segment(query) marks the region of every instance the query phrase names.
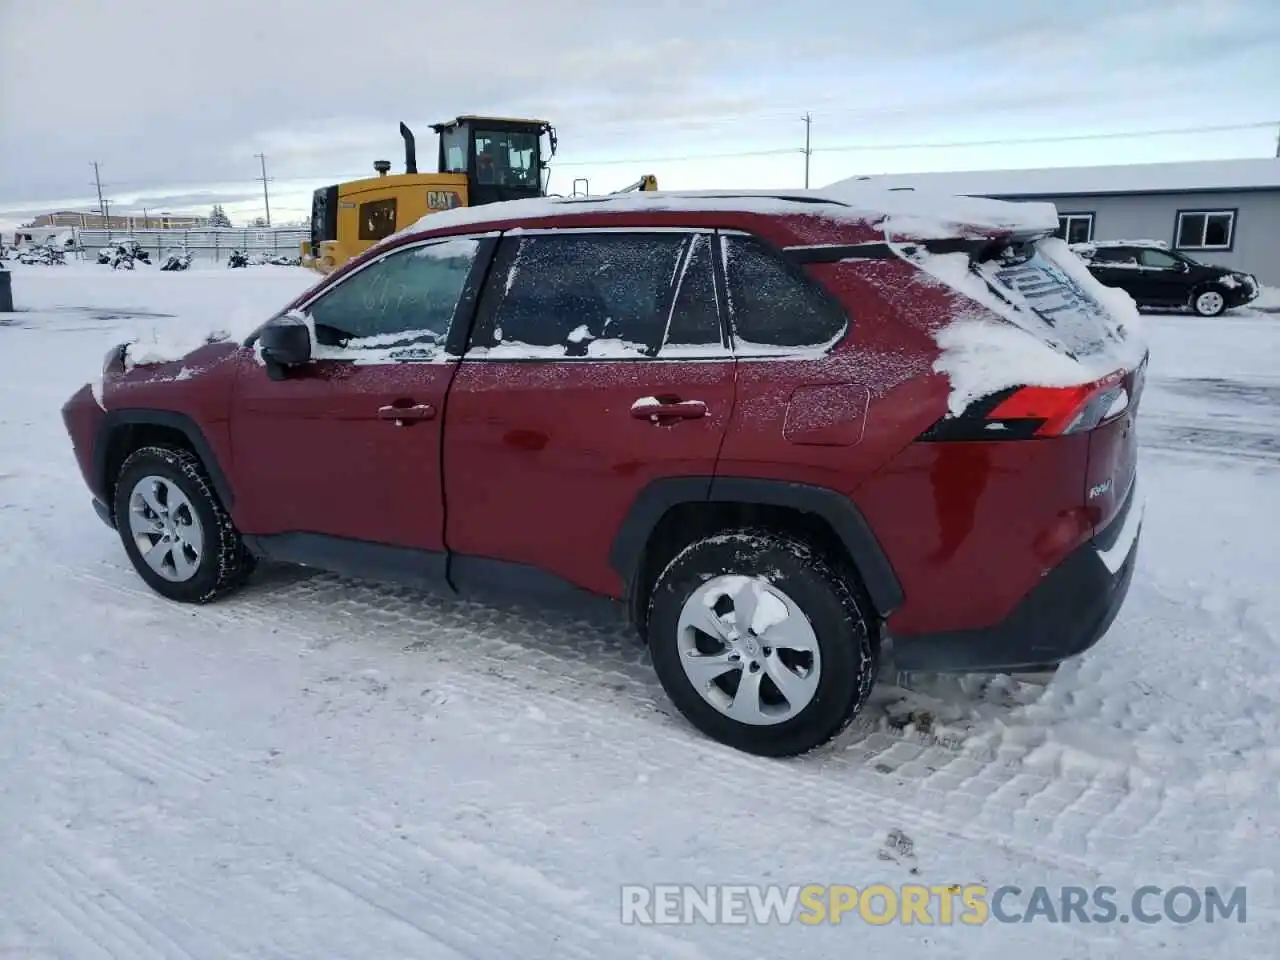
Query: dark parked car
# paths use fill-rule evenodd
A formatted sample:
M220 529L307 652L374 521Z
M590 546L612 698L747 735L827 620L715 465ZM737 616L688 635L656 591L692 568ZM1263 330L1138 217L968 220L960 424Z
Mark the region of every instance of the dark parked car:
M1036 233L953 221L954 235L887 244L881 215L823 199L718 196L700 203L652 193L645 200L519 201L433 215L335 272L243 340L215 340L172 362L131 364L128 343L106 356L101 391L83 386L62 413L98 515L118 531L138 575L167 599L201 603L238 588L259 559L302 563L350 575L528 596L606 600L637 626L668 696L698 729L730 745L767 756L801 753L834 737L866 702L887 636L900 670L1039 671L1090 648L1108 628L1129 587L1141 523L1134 424L1146 362L1144 348L1118 369L1102 347L1114 316L1050 261L1052 223ZM954 404L954 382L935 368L941 349L935 335L959 317L986 338L1018 339L1016 354L1097 353L1100 380L1022 387L1013 379L967 403ZM927 255L943 260L958 286L927 275ZM1012 320L988 292L1002 287Z
M1156 241L1109 241L1073 245L1072 250L1085 260L1092 274L1101 282L1128 292L1140 307L1189 307L1203 317L1219 316L1225 309L1247 304L1259 295L1259 284L1254 276L1222 267L1200 263L1185 254Z

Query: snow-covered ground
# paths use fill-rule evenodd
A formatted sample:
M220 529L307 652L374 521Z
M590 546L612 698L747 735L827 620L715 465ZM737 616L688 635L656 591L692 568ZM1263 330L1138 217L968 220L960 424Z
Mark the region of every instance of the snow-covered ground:
M914 678L910 693L886 678L867 713L838 743L800 761L766 761L714 745L690 730L664 698L639 647L617 626L449 600L297 570L265 570L244 594L205 609L174 606L150 593L129 567L117 539L93 516L58 410L118 340L273 311L312 279L296 268L118 274L90 265L14 270L18 314L0 320L0 933L0 957L591 958L921 957L927 944L940 957L1272 957L1280 864L1280 440L1280 317L1244 312L1212 320L1176 315L1148 317L1153 361L1139 425L1148 508L1140 565L1127 605L1106 639L1044 687L1010 680ZM1248 887L1248 922L871 926L855 918L836 926L623 926L620 885L670 883L1083 885Z

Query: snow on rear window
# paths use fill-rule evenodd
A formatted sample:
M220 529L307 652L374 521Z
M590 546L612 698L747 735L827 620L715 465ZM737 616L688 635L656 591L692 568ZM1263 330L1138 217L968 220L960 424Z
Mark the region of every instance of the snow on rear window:
M974 400L1009 387L1021 385L1064 386L1088 383L1118 370L1135 368L1146 354L1141 321L1132 298L1123 291L1100 284L1062 239L1045 237L1009 256L974 265L966 253L932 254L921 252L906 255L930 276L973 301L969 309L962 308L935 336L941 352L933 368L951 379L950 411L957 414Z

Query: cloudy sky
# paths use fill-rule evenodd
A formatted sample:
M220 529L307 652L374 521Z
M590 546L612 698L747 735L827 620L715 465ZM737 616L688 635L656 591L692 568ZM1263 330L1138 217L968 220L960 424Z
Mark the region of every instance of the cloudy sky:
M435 159L430 124L465 112L533 116L553 121L561 136L550 189L569 193L574 177L588 177L592 193L617 189L652 171L664 189L802 186L805 111L813 115L812 185L856 174L1270 156L1280 127L1280 2L1276 0L880 0L469 0L458 4L404 0L0 0L0 217L91 205L94 159L114 210L200 210L222 201L237 222L262 212L257 153L266 153L274 221L305 218L313 187L370 173L374 158L403 162L397 123L403 119L418 132L420 162ZM1127 137L1120 134L1191 129L1199 132Z

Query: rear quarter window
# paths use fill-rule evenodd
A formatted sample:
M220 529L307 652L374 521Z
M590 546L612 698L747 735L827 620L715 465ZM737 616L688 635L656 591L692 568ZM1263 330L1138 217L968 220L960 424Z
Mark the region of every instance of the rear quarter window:
M842 334L848 323L847 317L835 300L818 288L815 282L784 261L779 254L757 238L737 235L721 236L729 308L737 347L749 351L751 347L778 348L809 348L825 346Z

